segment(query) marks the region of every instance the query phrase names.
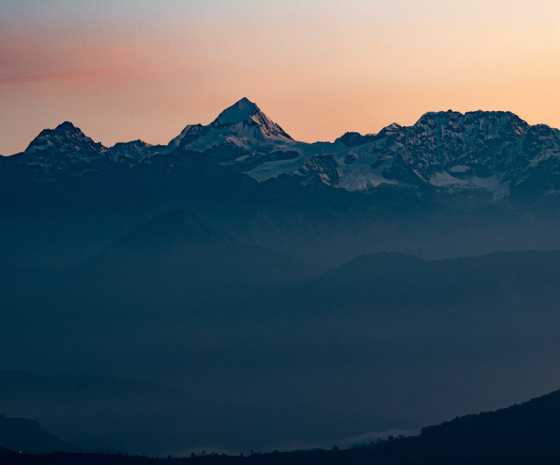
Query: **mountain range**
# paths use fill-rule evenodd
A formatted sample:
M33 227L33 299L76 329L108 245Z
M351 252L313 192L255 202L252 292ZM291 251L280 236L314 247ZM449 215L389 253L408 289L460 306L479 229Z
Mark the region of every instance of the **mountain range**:
M531 126L510 112L426 113L410 128L393 124L374 134L347 133L332 142L303 143L294 140L278 125L270 120L255 104L244 98L218 115L209 125L189 125L166 145L151 145L141 141L120 143L108 148L94 141L69 122L41 131L24 152L0 159L0 195L3 200L3 214L0 218L0 251L8 262L35 267L63 267L79 262L156 215L177 208L188 211L240 241L327 266L340 264L365 253L395 251L430 259L479 254L503 250L548 249L559 248L558 194L560 144L559 131L544 125Z
M0 368L8 373L36 373L29 383L44 384L57 372L88 380L89 386L107 385L98 379L133 379L142 385L128 403L110 389L102 395L89 390L65 411L65 387L57 383L49 411L36 388L3 392L1 411L14 417L34 418L55 434L85 448L104 446L141 453L148 443L154 453L308 447L395 429L408 430L466 413L504 406L558 388L558 277L560 273L560 204L557 198L559 131L543 125L531 126L508 112L426 113L410 128L393 124L374 134L347 133L333 142L302 143L293 139L249 100L243 98L208 124L189 125L166 145L153 146L139 140L105 147L68 122L41 132L23 153L0 158ZM75 424L98 411L98 430L108 434L100 439L93 430L78 435ZM144 383L170 387L151 390Z
M422 193L425 189L450 193L462 191L475 195L487 196L494 202L505 198L542 197L557 197L560 153L560 132L545 125L531 126L512 113L475 111L463 114L454 111L425 113L413 126L403 127L394 123L375 134L346 133L332 143L320 142L312 144L295 141L261 111L257 105L244 98L222 112L212 123L189 125L166 146L153 146L138 140L107 147L93 141L71 123L66 122L51 130L43 130L22 153L3 159L3 172L16 173L23 169L42 177L40 182L49 182L65 174L80 177L99 169L129 168L164 160L171 167L175 159L189 157L192 152L203 154L208 162L221 165L245 174L260 182L284 175L291 176L303 185L316 182L350 191L371 192L381 187L408 189Z

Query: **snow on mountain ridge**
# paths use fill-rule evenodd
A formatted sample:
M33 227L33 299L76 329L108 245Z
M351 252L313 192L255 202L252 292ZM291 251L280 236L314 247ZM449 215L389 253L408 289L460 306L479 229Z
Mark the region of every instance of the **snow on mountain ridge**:
M109 149L93 141L68 121L55 128L44 130L32 141L27 150L9 162L39 166L45 171L64 170L72 163L89 164L95 160L132 166L149 163L157 156L188 156L189 152L199 152L212 163L230 166L239 172L243 172L260 182L283 175L294 176L302 185L317 182L351 191L367 192L384 184L407 189L431 188L450 192L473 190L489 192L494 198L503 198L519 186L536 186L544 182L551 193L560 190L560 131L544 125L531 126L513 113L476 111L463 114L455 111L424 113L412 127L393 123L375 134L346 133L333 143L324 142L311 144L295 141L248 99L244 98L222 111L209 125L188 125L166 146L152 146L140 141L117 144ZM82 172L91 166L81 166L76 172Z
M57 126L55 129L45 129L31 142L24 153L32 153L45 150L55 146L59 150L62 148L68 150L82 151L89 149L101 152L106 149L102 144L94 142L91 138L87 137L80 129L76 127L70 122L66 121Z
M466 190L488 191L496 199L509 195L511 186L525 182L528 176L527 171L531 166L543 170L540 161L554 157L559 160L558 170L560 174L560 131L539 125L531 126L511 112L486 112L480 111L463 113L449 111L425 113L413 126L402 127L394 122L375 135L363 136L357 133L347 133L331 145L301 144L298 147L302 157L289 163L266 162L246 173L260 181L284 174L297 174L306 173L306 179L310 178L312 169L317 170L315 178L327 184L349 190L365 191L375 188L381 184L390 184L412 188L428 185L449 191ZM324 176L323 168L306 162L318 155L330 155L336 162L337 177L330 166L330 176Z
M25 152L8 158L11 163L24 164L41 168L44 173L50 173L54 170L64 170L71 165L81 165L80 169L72 174L79 176L90 168L82 165L89 165L95 161L108 161L132 166L141 163L148 162L156 152L158 148L139 140L115 144L112 148L108 148L87 136L78 128L69 122L65 122L52 129L45 129L31 142Z
M136 140L134 141L117 143L112 147L107 150L107 155L112 162L126 161L131 164L148 162L154 154L153 152L154 146L141 140Z
M166 150L168 153L180 147L180 146L184 146L195 140L207 132L207 127L200 124L195 124L193 125L188 125L182 130L180 134L171 140L168 145Z
M11 164L22 166L27 165L40 170L44 173L50 173L55 170L64 171L68 166L78 164L82 165L89 164L95 160L106 158L107 148L100 143L95 142L70 122L65 122L52 129L45 129L31 142L25 151L8 158Z

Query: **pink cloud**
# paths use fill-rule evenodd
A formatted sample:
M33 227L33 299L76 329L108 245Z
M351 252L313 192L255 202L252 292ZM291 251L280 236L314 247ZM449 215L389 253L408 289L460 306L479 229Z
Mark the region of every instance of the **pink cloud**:
M125 41L111 44L106 41L97 42L93 40L70 40L64 41L46 34L16 34L3 37L0 43L0 84L19 84L38 81L61 80L72 82L112 80L117 78L124 79L137 79L142 77L150 67L150 60L158 55L154 47L151 48L133 41Z

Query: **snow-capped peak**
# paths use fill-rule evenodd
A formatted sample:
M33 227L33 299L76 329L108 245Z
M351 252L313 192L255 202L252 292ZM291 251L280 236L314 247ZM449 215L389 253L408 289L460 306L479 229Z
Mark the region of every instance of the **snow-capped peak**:
M216 120L211 124L214 126L229 126L237 124L244 120L254 115L258 112L261 112L258 106L246 98L244 96L243 98L220 113Z
M239 130L241 125L257 126L259 129L260 134L254 134L259 139L273 139L279 141L293 140L288 134L284 132L280 126L275 123L263 113L257 105L244 97L233 105L221 112L218 118L209 126L215 128L239 128L233 132L240 134Z
M293 139L278 125L271 120L261 111L257 105L246 98L243 98L233 105L222 111L216 119L208 125L188 125L181 133L168 144L165 152L170 153L177 149L183 149L201 152L221 146L228 146L252 153L262 152L273 147L281 150L279 146L286 146L294 143ZM235 157L239 156L238 152Z
M98 152L105 149L100 143L96 143L70 122L67 121L60 124L54 129L45 129L30 143L25 152L26 153L32 153L49 149L54 147L58 150L73 151L94 151Z

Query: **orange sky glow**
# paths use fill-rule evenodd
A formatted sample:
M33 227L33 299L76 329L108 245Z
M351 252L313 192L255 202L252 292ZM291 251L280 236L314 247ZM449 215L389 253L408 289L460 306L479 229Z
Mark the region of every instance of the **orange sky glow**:
M116 6L110 2L32 1L0 3L0 154L7 155L22 151L39 132L69 119L95 140L107 145L139 138L151 143L168 143L186 124L211 122L220 111L244 96L257 103L263 111L296 139L306 141L333 140L347 131L374 132L393 122L410 126L426 111L509 110L532 124L541 123L560 128L560 2L553 0L495 0L462 2L453 0L336 1L330 0L269 2L253 0L162 1L124 0Z

